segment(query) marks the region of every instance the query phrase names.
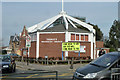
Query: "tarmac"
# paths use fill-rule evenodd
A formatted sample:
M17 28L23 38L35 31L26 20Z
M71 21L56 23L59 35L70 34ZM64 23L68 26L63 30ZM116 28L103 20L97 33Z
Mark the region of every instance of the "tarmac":
M62 65L64 64L58 65L60 64L54 65L44 65L36 63L29 63L29 64L28 66L26 62L20 62L16 61L16 63L17 69L21 69L20 70L25 72L26 71L37 70L42 71L46 70L47 71L58 71L58 77L72 77L76 69L82 67L86 65L87 64L73 64L73 69L70 69L71 65L66 64ZM43 76L45 77L49 77L52 75L46 75L48 76Z

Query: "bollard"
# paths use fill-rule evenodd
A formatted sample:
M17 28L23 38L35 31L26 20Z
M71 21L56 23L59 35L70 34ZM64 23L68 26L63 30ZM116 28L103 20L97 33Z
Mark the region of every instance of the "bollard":
M68 64L69 66L70 62L68 59Z
M27 54L27 65L29 65L29 63L28 59L29 59Z
M73 56L72 58L70 68L71 69L73 69Z
M43 66L43 62L42 60L42 64Z
M47 66L49 64L48 61L48 57L47 60Z
M58 80L58 72L56 70L56 80Z
M57 62L56 60L56 64L57 66Z

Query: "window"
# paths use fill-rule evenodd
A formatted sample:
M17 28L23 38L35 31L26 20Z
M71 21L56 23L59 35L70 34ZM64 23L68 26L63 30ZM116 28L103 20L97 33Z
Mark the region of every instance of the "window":
M83 34L79 35L81 34L71 34L71 40L76 41L74 40L79 41L88 41L88 35Z
M76 34L76 40L79 40L79 34Z
M31 38L31 41L36 41L37 39L37 35L35 34L30 34Z
M71 40L75 40L75 34L71 34Z
M88 41L88 35L85 35L85 41Z
M81 35L81 40L84 41L84 35Z

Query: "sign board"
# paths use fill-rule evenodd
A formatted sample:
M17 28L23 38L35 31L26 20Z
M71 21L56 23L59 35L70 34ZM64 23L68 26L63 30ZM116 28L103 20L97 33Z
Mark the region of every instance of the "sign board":
M48 58L48 56L45 56L45 58Z
M26 46L27 48L31 47L31 37L30 36L26 36Z
M80 43L78 42L63 42L62 45L62 51L80 51Z
M26 55L27 52L25 51L23 51L23 55Z

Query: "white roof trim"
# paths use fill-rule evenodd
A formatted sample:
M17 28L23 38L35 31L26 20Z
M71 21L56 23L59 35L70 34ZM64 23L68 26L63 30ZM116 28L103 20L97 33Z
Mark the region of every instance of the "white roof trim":
M16 34L15 35L13 39L13 41L15 41L15 37L17 41L19 41Z
M67 15L65 15L66 17L74 22L79 23L77 24L81 25L86 28L93 32L93 26L90 25L86 23L79 20Z
M47 24L47 25L40 29L42 30L46 29L48 27L52 24L54 23L52 22L54 22L63 15L59 15L54 17L52 19L51 17L51 22Z
M33 26L28 28L28 32L34 32L38 30L38 29L42 30L46 28L49 26L47 26L44 28L45 25L48 24L55 19L57 19L61 16L59 15L56 16L51 18L37 24Z
M95 34L95 29L93 28L94 27L86 23L79 20L77 19L67 15L67 16L65 12L62 12L60 14L56 16L46 20L31 27L28 28L28 32L34 32L37 31L39 29L39 30L43 30L49 27L51 24L53 24L57 19L59 19L60 17L63 17L65 23L65 28L66 28L66 30L68 30L68 22L70 22L70 24L72 24L74 28L75 27L75 28L78 28L74 24L73 22L76 22L77 24L81 25L89 30ZM72 21L74 21L72 22Z

